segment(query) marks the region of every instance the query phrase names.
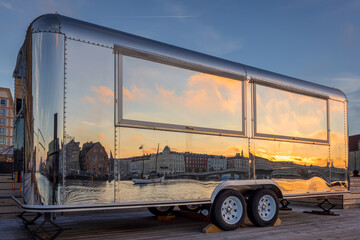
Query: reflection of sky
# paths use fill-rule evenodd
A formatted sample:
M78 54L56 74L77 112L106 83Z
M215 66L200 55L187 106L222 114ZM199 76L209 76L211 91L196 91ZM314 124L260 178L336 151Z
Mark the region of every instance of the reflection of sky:
M246 157L248 157L246 149L247 149L247 139L243 138L227 137L213 136L197 134L168 132L166 131L159 131L125 128L120 128L120 157L123 158L142 155L143 153L148 154L157 152L157 145L160 144L159 153L163 150L165 146L170 146L171 151L182 152L189 152L203 154L230 156L236 156L234 154L243 152ZM143 150L138 148L143 144Z
M109 154L109 149L113 149L114 115L113 97L114 97L113 89L114 85L114 56L111 49L109 49L75 41L67 40L67 79L66 102L66 133L71 136L75 137L75 141L80 141L80 147L86 142L100 142Z
M62 113L63 109L62 105L63 101L63 71L62 67L64 58L63 51L64 40L62 35L50 33L38 33L33 35L33 67L33 85L34 93L33 97L34 125L35 136L41 145L36 145L37 150L36 155L37 167L39 167L41 158L43 162L47 157L48 145L54 138L54 114L58 113L58 129L62 129ZM61 139L62 132L58 131L58 136Z
M259 140L255 140L255 154L260 157L262 157L274 162L281 161L292 162L296 164L310 166L310 165L323 167L328 165L327 164L329 153L329 147L325 145L319 145L299 143L282 142L278 141Z
M261 133L278 135L296 137L327 140L327 125L326 100L324 100L307 96L284 91L258 85L256 87L256 102L257 132Z
M142 60L129 57L124 57L124 71L123 78L124 85L123 92L124 100L123 107L124 119L138 120L194 126L241 131L242 111L242 86L240 81L178 68L162 64Z

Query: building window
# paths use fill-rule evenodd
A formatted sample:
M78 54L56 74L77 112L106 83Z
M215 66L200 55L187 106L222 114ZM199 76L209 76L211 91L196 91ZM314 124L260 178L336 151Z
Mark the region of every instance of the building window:
M6 119L0 119L0 126L5 126L6 124Z
M0 145L5 145L6 143L6 139L4 138L0 138Z
M4 128L0 128L0 135L6 135L6 129Z
M6 109L1 109L0 116L6 116L7 112Z
M7 100L3 99L1 99L1 106L3 107L7 107Z

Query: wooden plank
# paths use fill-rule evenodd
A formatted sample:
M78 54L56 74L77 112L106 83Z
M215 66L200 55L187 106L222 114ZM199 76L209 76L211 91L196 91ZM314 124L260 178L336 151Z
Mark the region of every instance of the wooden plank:
M156 218L146 211L138 212L117 212L95 213L75 215L61 217L57 216L56 223L65 228L70 228L62 233L59 239L170 239L174 240L187 239L265 239L332 239L358 239L358 232L360 217L360 209L342 210L335 210L341 215L336 217L332 216L322 216L306 214L301 213L307 208L293 206L294 211L280 212L281 225L277 227L273 227L259 228L249 224L244 228L240 228L234 231L204 234L200 231L209 223L198 219L192 219L179 216L168 222L158 222ZM0 219L0 227L1 239L27 239L28 235L22 224L20 219ZM49 236L48 234L42 233L42 236ZM40 219L36 222L39 224L42 219ZM49 229L48 224L45 228ZM31 227L37 227L37 225Z

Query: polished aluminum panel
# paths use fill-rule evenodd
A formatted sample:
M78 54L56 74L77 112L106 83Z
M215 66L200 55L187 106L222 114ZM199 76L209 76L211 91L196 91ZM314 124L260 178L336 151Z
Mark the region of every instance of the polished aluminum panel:
M114 187L113 174L110 172L111 168L110 159L114 149L114 56L111 49L66 39L66 90L65 95L66 99L64 155L65 173L66 179L65 183L64 204L89 203L105 203L114 202Z
M164 131L148 130L120 127L119 130L119 154L114 163L119 165L118 171L119 180L116 184L116 196L117 202L162 201L194 199L210 199L212 193L218 184L224 181L249 179L248 140L243 138L212 136L200 134L180 133ZM156 178L163 175L164 181L157 183L148 183L138 184L134 183L134 179L147 179Z
M85 42L107 47L112 48L115 44L124 48L144 53L151 53L157 55L180 60L187 63L191 63L195 65L204 67L239 76L249 76L249 78L256 79L271 84L279 85L288 88L301 89L310 93L321 94L335 99L344 100L346 99L345 95L338 89L331 88L282 75L253 67L214 57L159 42L130 34L89 23L71 18L55 14L47 14L37 19L32 25L34 30L39 31L60 31L70 38ZM48 25L43 23L48 21Z
M255 110L255 136L258 136L272 138L282 138L285 140L297 140L327 143L328 141L327 100L273 88L256 84L254 100Z
M300 194L322 192L326 192L331 190L330 177L329 146L299 143L285 142L266 140L255 140L255 179L272 179L278 184L283 194Z
M336 101L331 100L329 105L330 109L330 162L331 178L332 190L336 191L343 190L347 190L348 188L347 180L348 156L347 148L344 148L344 146L348 146L347 141L347 128L345 119L347 119L346 110L346 102L342 102Z
M63 129L63 114L64 54L64 36L60 34L46 33L37 33L32 35L32 83L32 89L27 90L26 102L28 111L25 120L25 127L27 131L25 135L25 147L27 148L25 152L24 194L24 201L28 204L38 204L42 205L57 204L61 204L60 191L60 185L62 182L62 151Z

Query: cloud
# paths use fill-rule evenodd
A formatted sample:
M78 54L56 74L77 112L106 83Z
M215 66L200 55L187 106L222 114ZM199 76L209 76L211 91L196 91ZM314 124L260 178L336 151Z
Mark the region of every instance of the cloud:
M229 146L229 151L239 153L240 151L240 149L238 147L232 146L230 148Z
M141 141L142 139L143 138L139 135L134 135L136 136L132 136L130 139L130 140L135 141Z
M95 126L96 124L96 123L84 121L80 121L80 123L91 126Z
M173 109L175 105L178 111L185 112L201 113L214 114L214 112L219 111L223 113L227 113L233 115L239 113L242 107L241 84L242 82L213 75L201 73L197 73L190 76L183 91L176 93L174 89L166 89L156 84L155 88L157 92L157 96L155 100L157 104Z
M90 87L91 91L96 93L96 99L97 99L101 102L106 104L113 105L114 101L114 92L110 89L105 86L101 86L95 87L96 86L92 86Z
M142 16L122 16L125 18L161 18L159 19L166 18L196 18L199 16L183 15L166 15L168 16L164 15L147 15L149 16L144 15Z
M302 95L289 93L282 91L260 86L257 89L256 100L257 118L256 125L258 133L272 134L285 136L309 138L321 139L326 140L326 101L324 100Z
M145 89L141 89L139 88L135 85L134 85L130 88L132 89L129 89L125 87L123 87L123 97L125 101L142 101L145 97L146 99L146 93Z
M90 103L95 104L95 101L92 97L86 96L85 95L84 100Z
M347 94L349 94L360 90L360 76L358 75L346 73L344 73L343 76L330 79L330 82L335 85L335 87L341 90Z
M0 6L1 6L10 10L14 9L13 8L11 4L7 2L0 1Z
M98 137L103 140L105 139L105 135L102 133L100 133Z

